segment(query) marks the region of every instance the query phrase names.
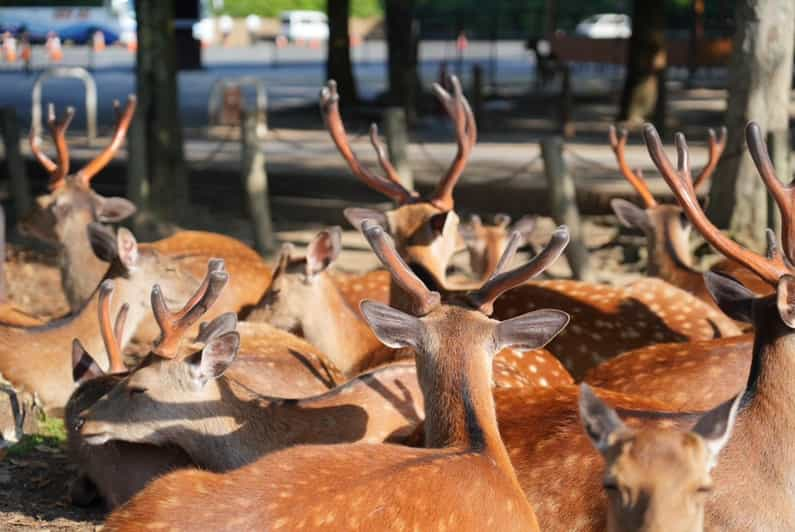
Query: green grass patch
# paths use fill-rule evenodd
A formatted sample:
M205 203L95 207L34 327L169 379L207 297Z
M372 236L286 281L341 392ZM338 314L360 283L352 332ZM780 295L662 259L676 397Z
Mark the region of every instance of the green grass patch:
M67 435L63 420L56 418L44 417L39 422L39 432L36 434L26 435L16 444L8 448L8 456L13 457L21 457L29 454L35 450L38 446L45 446L58 448L65 444Z

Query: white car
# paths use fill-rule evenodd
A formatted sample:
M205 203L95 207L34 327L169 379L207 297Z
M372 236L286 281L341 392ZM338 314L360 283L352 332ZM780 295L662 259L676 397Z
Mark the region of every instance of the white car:
M589 17L581 22L576 26L575 34L595 39L625 39L630 37L632 33L631 19L628 15L620 14L597 14Z
M328 40L329 34L328 21L325 13L317 11L296 10L283 12L280 16L281 22L281 34L290 41L308 41L319 40L323 41Z

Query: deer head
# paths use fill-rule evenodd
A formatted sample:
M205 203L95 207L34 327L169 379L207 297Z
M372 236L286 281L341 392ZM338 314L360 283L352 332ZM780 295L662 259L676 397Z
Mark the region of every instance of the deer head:
M400 183L400 178L386 156L385 150L378 138L377 128L373 125L370 132L370 138L379 163L385 175L379 176L366 169L352 151L339 111L336 83L330 80L320 93L321 111L332 139L353 173L367 185L397 202L398 208L384 213L368 209L352 208L345 210L345 216L352 225L358 228L364 219L376 220L391 234L400 253L406 258L410 265L429 275L431 280L440 286L444 283L446 267L456 249L458 218L454 212L453 190L463 171L476 140L477 132L473 114L456 77L450 80L453 87L452 95L435 83L434 91L453 122L455 127L458 149L455 159L439 183L434 193L426 198L421 198L417 192L408 190Z
M659 204L654 198L640 169L633 171L626 162L625 149L628 136L626 129L617 132L615 127L611 126L609 132L609 140L622 174L640 195L644 205L642 208L622 199L612 199L611 205L616 215L624 226L640 229L647 237L649 253L649 274L653 276L664 276L671 273L665 269L691 266L691 254L689 246L690 223L679 206ZM695 192L709 181L725 148L726 140L726 128L722 127L718 136L712 128L708 130L709 157L706 165L697 177L693 185ZM672 259L676 264L672 266L668 264Z
M119 112L119 102L114 103L117 114L117 124L110 144L94 159L76 173L69 174L69 151L66 139L66 132L74 114L73 108L68 108L62 120L57 120L53 104L49 106L48 126L56 147L57 164L42 151L41 142L35 130L31 130L30 143L32 152L51 177L49 184L50 192L37 198L35 207L20 224L20 230L27 235L35 237L57 246L67 263L62 265L62 273L65 277L64 285L71 307L76 310L94 289L104 268L91 254L86 237L86 226L92 222L117 223L134 214L136 208L129 200L117 197L105 198L92 190L91 181L112 159L123 142L137 104L134 96L130 96L123 112ZM95 276L81 283L79 277L85 277L89 268ZM75 268L80 268L80 273L75 272Z
M499 259L506 248L509 236L513 232L518 232L522 239L522 243L527 244L535 226L535 216L524 216L512 225L510 216L503 214L499 214L494 217L494 225L484 225L479 215L472 215L468 224L461 224L460 233L469 254L470 267L475 278L484 281L494 272Z
M614 410L596 396L588 385L583 383L580 388L579 408L581 421L592 443L605 460L604 487L608 497L607 519L609 532L641 531L646 532L701 532L703 528L705 503L713 484L710 474L717 462L718 454L729 440L740 403L741 394L703 415L689 433L673 429L645 428L636 430L625 425Z

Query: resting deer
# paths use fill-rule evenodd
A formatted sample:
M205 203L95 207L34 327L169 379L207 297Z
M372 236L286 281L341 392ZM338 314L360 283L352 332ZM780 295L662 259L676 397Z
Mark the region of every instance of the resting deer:
M729 440L739 405L741 394L704 415L689 432L667 429L646 429L634 430L623 423L616 412L596 396L586 383L580 386L579 412L583 427L594 445L604 459L606 467L603 484L607 497L607 532L703 532L705 500L714 486L710 473L716 464L719 453Z
M648 274L662 279L687 291L717 308L704 283L702 273L693 269L689 240L691 225L680 206L659 204L652 194L640 170L631 170L626 160L625 149L628 136L626 129L617 133L615 127L610 126L609 140L622 174L638 193L644 204L643 209L623 199L613 199L610 204L622 224L642 231L647 238L648 256ZM708 162L693 182L696 191L710 180L725 147L726 129L722 128L718 137L712 129L708 130L709 155ZM734 275L741 274L744 281L756 283L752 287L762 290L770 290L761 280L746 269L740 269L737 264L730 261L722 261L714 266L718 271L726 271Z
M67 452L70 459L78 468L78 474L69 491L72 503L83 506L92 504L99 496L110 510L125 502L144 487L152 479L178 468L189 466L192 462L185 452L174 446L154 446L146 444L134 444L118 441L99 446L88 446L81 436L76 422L80 413L92 405L126 377L127 372L122 355L121 339L129 305L121 305L115 324L111 325L110 297L114 286L112 280L106 280L100 285L98 307L101 336L110 362L107 374L87 353L78 339L74 340L72 348L73 376L78 386L70 397L65 407L64 422L67 432Z
M145 523L179 530L191 527L191 516L201 514L206 526L246 529L356 529L389 530L440 528L456 530L538 530L537 520L517 484L509 458L501 442L490 389L491 357L502 346L538 347L564 327L569 317L558 311L538 311L501 323L487 318L493 299L513 284L543 269L560 254L568 239L565 230L556 233L548 249L527 266L492 279L454 305L444 305L400 259L380 226L364 221L362 229L417 311L414 316L375 302L362 302L362 311L380 339L390 346L415 348L417 369L426 407L426 450L384 445L299 446L270 455L253 464L224 475L195 471L172 474L155 482L108 518L105 528L112 531L137 529ZM220 497L240 507L231 519L229 511L218 512L210 502ZM426 499L430 492L435 495L432 504Z
M503 214L499 214L494 217L494 225L484 225L479 215L472 215L469 222L460 226L460 234L468 252L471 272L475 279L485 281L495 270L499 260L507 245L509 236L514 231L519 233L524 243L529 243L530 236L535 228L535 216L524 216L512 225L510 216Z
M412 350L394 350L383 346L367 325L344 299L335 281L329 277L327 268L335 261L341 249L339 228L320 232L310 244L305 257L295 257L291 245L283 248L272 282L261 303L248 317L249 321L263 320L277 327L290 331L300 331L304 337L323 352L346 374L353 374L389 361L413 356ZM556 358L542 348L525 353L507 347L494 357L494 384L498 387L540 386L547 387L573 383L572 378ZM504 268L518 245L519 236L507 241L508 251L500 266Z
M32 153L51 176L49 185L50 193L37 198L35 208L21 224L21 229L26 233L56 245L59 251L59 263L65 293L73 311L77 311L93 293L107 270L108 264L94 254L86 229L92 222L113 223L121 221L135 212L135 206L127 200L120 198L105 198L91 189L91 179L113 159L123 142L135 109L135 98L131 96L123 112L118 113L119 105L115 103L118 119L111 143L94 159L78 172L69 174L70 161L66 133L74 113L70 107L61 121L56 119L53 105L49 107L48 125L56 147L57 163L53 161L42 151L40 140L32 130L30 140ZM172 236L151 244L161 254L184 269L193 269L196 285L209 258L225 258L236 281L234 289L226 291L225 297L230 299L234 307L226 309L238 311L257 302L269 283L270 270L255 251L235 239L219 234L196 231L181 231ZM136 331L136 336L143 342L154 340L155 324L147 320L142 331Z
M8 296L5 270L6 252L6 232L5 213L4 209L0 206L0 324L5 324L15 326L34 326L42 324L41 320L27 314L18 308L8 300Z
M752 271L777 289L775 295L758 297L738 283L720 274L706 273L707 286L721 307L731 318L753 321L755 333L752 362L733 434L713 472L715 487L706 497L705 528L720 530L795 530L795 510L789 480L795 472L791 443L795 434L795 403L790 378L793 371L793 300L790 296L795 289L792 272L780 256L770 258L752 253L729 239L709 222L700 207L691 183L687 149L682 134L675 137L680 160L676 168L667 159L658 135L651 125L644 131L650 154L696 229L721 253ZM519 479L545 530L605 530L605 499L600 495L602 482L600 460L577 423L577 390L573 387L560 387L554 390L536 392L532 398L519 402L517 390L508 398L508 392L495 391L499 426ZM633 428L662 427L687 429L696 421L693 415L668 413L665 406L651 406L648 398L614 393L599 393L614 408L621 409L625 422ZM777 181L757 125L751 124L747 130L749 149L767 186L776 192L787 230L792 227L790 204L785 202L792 189L784 187ZM795 256L791 235L784 238L783 254L790 262ZM697 390L699 384L697 377L689 385Z

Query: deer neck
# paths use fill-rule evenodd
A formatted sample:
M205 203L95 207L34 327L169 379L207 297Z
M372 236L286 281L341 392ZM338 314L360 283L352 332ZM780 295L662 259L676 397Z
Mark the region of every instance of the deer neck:
M367 325L347 303L330 277L324 273L314 279L309 311L304 314L301 325L305 338L328 356L342 372L348 374L362 369L368 355L380 347L380 343Z
M666 221L660 224L662 227L655 229L654 233L648 235L649 247L649 275L660 278L676 286L684 286L696 279L698 283L703 284L700 273L692 268L687 231L679 227L674 226L680 222L675 219Z
M108 264L97 258L92 249L87 234L86 223L81 220L72 220L65 224L63 231L63 244L59 250L58 261L64 291L72 311L79 309L91 295L108 269Z
M455 448L484 454L493 459L508 476L517 482L515 474L506 450L499 434L493 397L490 386L492 377L491 358L482 353L466 356L455 353L451 356L437 357L432 361L417 355L417 369L425 405L425 443L427 448ZM467 346L463 348L471 353L477 349Z

